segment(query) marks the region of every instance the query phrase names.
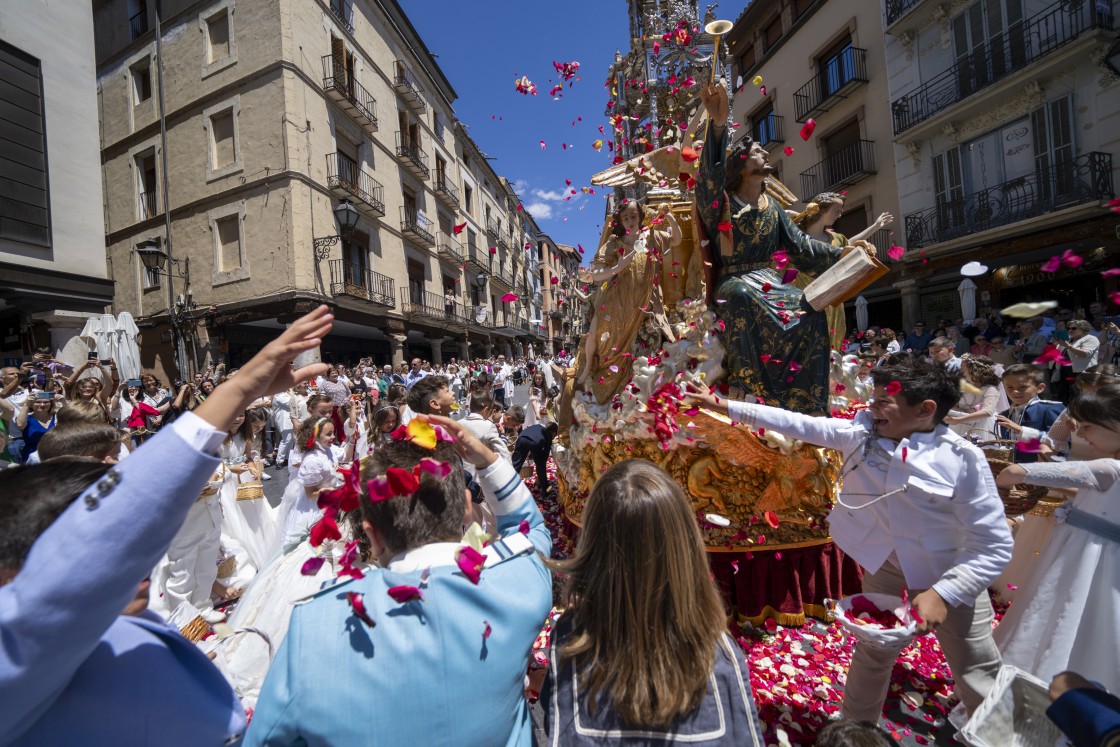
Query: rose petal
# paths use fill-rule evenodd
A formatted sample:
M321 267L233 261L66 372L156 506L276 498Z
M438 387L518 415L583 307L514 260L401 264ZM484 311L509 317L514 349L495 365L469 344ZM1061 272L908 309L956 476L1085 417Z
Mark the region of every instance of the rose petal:
M492 633L492 627L490 623L486 620L484 620L484 627L482 637L484 641L490 637Z
M717 227L718 231L723 232L728 232L732 231L733 227L732 223L728 221L721 221Z
M306 576L315 576L326 561L326 557L311 557L302 564L300 571L301 575Z
M782 284L788 285L794 281L800 272L795 268L787 268L784 273L782 280Z
M1036 454L1041 451L1041 444L1039 438L1034 438L1023 441L1016 442L1016 450L1022 453Z
M803 140L808 141L814 131L816 124L814 120L811 118L806 121L801 129L800 134Z
M389 467L386 472L386 478L388 482L390 492L396 496L406 496L414 494L419 486L419 482L413 473L405 469L394 467Z
M480 573L485 561L485 556L480 553L468 545L461 547L456 555L456 561L458 566L471 582L477 585L480 579Z
M1057 255L1053 256L1042 265L1040 267L1040 271L1046 273L1053 273L1057 272L1061 264L1061 257Z
M792 146L785 146L783 149L784 154L787 156L792 156L795 150Z
M519 528L519 532L527 536L530 530L530 525L528 520L524 520L520 522Z
M419 471L426 472L440 479L446 478L451 472L451 465L448 463L425 457L418 463L417 468Z
M425 417L419 416L413 418L408 424L406 428L408 439L418 446L427 449L434 449L438 440L436 432L431 423Z
M898 394L902 391L902 386L900 382L896 381L890 381L884 388L885 392L890 396L894 396Z
M367 482L367 486L369 498L372 503L380 502L395 497L389 486L388 481L383 477L377 477Z
M364 598L363 594L352 592L346 592L346 597L355 616L370 628L375 627L376 623L369 617L364 604Z
M460 234L467 226L467 222L463 222L465 223L454 225L453 228L453 234L456 235Z
M388 595L398 603L403 604L415 600L423 601L424 597L421 589L414 586L402 585L392 587L387 590Z
M772 528L778 528L780 521L778 515L772 511L767 511L763 513L764 522Z
M891 259L896 261L901 260L905 253L905 249L900 246L892 245L888 251L888 255Z
M335 518L331 513L325 513L323 517L311 527L309 540L312 547L317 547L327 540L337 540L341 538L341 534Z

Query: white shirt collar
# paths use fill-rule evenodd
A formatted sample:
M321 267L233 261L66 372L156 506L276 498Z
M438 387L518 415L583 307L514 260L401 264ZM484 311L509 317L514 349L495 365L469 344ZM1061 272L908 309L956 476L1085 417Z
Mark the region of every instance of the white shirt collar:
M421 546L396 555L388 564L388 570L395 572L408 573L438 566L457 566L456 553L462 545L457 542L437 542Z

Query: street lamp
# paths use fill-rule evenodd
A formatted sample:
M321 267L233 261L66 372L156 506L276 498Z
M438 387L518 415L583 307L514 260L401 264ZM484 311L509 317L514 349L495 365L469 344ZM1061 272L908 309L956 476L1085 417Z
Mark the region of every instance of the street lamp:
M1111 45L1105 53L1104 63L1116 77L1120 77L1120 36L1116 36Z
M350 236L360 217L358 211L348 199L342 199L333 209L334 216L339 226L339 234L313 239L314 252L317 260L322 260L329 256L330 248L341 239Z
M166 275L170 277L178 277L184 280L189 288L190 281L189 272L189 256L181 260L169 258L168 254L160 249L160 242L158 238L150 238L134 250L139 257L146 271L152 276ZM182 263L183 269L177 273L164 266L168 263L177 268Z

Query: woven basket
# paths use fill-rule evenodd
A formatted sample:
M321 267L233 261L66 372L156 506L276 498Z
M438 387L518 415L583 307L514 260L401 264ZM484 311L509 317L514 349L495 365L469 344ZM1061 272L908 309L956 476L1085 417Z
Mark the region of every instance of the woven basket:
M1046 498L1039 500L1035 507L1028 511L1029 514L1046 518L1052 516L1055 510L1067 502L1065 498L1056 498L1049 494Z
M1006 516L1018 516L1032 511L1043 497L1048 494L1049 489L1042 486L1020 484L1009 488L998 487L998 492L1004 504ZM988 462L994 477L998 477L999 473L1013 463L989 457Z
M256 482L242 483L237 486L236 500L241 501L254 500L264 498L263 484L257 480Z
M987 458L1010 462L1015 448L1015 442L1001 438L996 434L985 429L975 428L966 432L965 437L972 441L973 434L985 434L993 437L993 439L973 442L984 451Z
M210 630L209 624L200 616L193 619L186 625L181 628L180 632L182 636L193 643L199 642Z
M228 579L233 576L237 569L237 560L235 555L230 555L220 562L218 566L217 575L217 579Z

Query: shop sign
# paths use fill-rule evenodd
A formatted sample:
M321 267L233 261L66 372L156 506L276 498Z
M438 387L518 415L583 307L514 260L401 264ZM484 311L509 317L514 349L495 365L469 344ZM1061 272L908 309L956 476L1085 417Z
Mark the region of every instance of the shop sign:
M1106 258L1106 250L1102 247L1079 254L1084 261L1078 268L1071 268L1063 266L1056 272L1043 272L1043 267L1050 259L1044 259L1030 264L1012 265L997 270L994 276L996 283L1002 288L1009 288L1025 286L1052 281L1061 278L1099 271L1102 267Z

